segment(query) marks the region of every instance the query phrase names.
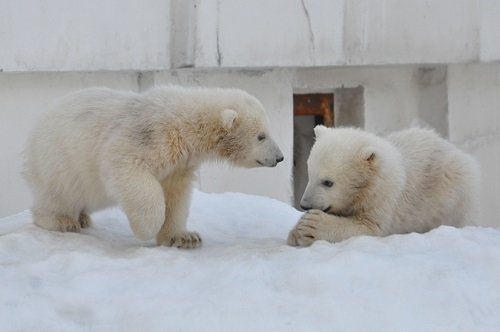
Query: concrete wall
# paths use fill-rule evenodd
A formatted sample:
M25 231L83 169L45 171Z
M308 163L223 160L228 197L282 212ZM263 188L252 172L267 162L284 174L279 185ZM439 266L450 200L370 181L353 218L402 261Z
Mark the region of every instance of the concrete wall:
M500 2L492 0L480 0L480 52L480 62L491 62L500 60L500 43L498 42L500 38L500 20L498 19L500 16Z
M442 64L500 60L500 27L497 19L500 15L500 3L489 0L444 0L436 1L408 0L404 1L340 0L323 1L301 0L91 0L84 1L72 0L3 0L0 12L0 40L2 44L0 55L0 68L5 71L163 70L172 67L294 67L399 64Z
M318 65L335 63L342 59L343 15L344 0L340 0L316 2L312 1L289 0L259 0L255 1L237 0L210 0L198 2L198 28L196 66L221 66L230 67L253 66L295 66Z
M192 30L195 37L195 53L193 64L199 67L247 67L320 66L402 64L428 64L491 61L500 60L500 50L497 42L500 38L500 31L497 18L500 14L500 6L495 1L483 0L445 0L435 1L407 0L403 2L396 0L373 1L369 0L344 0L322 1L300 0L219 0L191 1L197 5L193 19Z
M170 29L170 0L146 0L142 1L130 0L52 0L48 1L36 0L2 0L0 7L0 71L62 71L129 70L165 69L170 67L169 45Z
M450 140L475 156L480 163L482 175L482 182L480 198L481 204L478 219L482 225L495 226L500 226L500 200L500 71L500 63L485 65L458 65L450 66L448 81L449 90L448 94L449 104L449 132Z
M379 134L384 134L410 125L418 116L418 110L419 88L414 79L416 67L410 66L404 67L338 68L318 68L297 70L294 86L295 91L306 92L334 92L336 88L362 86L364 90L364 121L366 129Z
M363 86L359 86L353 88L341 87L334 90L334 121L336 127L354 127L363 128L365 127L364 90Z
M447 74L447 66L441 65L440 66L424 67L420 67L415 71L414 80L418 87L419 94L418 103L418 122L423 126L431 126L444 137L448 137L448 97Z
M411 0L406 1L392 0L379 1L363 0L346 1L344 32L345 54L346 64L386 64L409 63L447 63L477 61L479 55L479 3L473 0L447 0L433 1Z

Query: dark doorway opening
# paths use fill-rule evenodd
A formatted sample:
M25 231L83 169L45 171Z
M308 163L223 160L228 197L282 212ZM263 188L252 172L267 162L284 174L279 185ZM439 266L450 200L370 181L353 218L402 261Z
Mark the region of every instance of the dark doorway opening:
M294 195L294 206L300 210L300 201L308 181L307 170L307 160L311 148L314 142L314 137L313 128L317 125L321 124L330 127L334 126L334 93L315 93L311 94L294 94L293 98L294 112L294 166L293 173Z

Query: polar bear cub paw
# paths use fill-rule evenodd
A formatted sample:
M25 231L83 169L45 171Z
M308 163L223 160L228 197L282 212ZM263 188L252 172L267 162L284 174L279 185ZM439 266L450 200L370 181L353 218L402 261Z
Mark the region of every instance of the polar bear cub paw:
M91 226L92 222L90 216L85 213L81 212L78 219L78 223L80 224L81 228L87 228Z
M325 226L324 219L325 213L320 210L310 210L303 215L295 227L290 232L287 241L288 245L295 246L299 246L303 247L310 246L313 242L322 238L324 234L328 231Z
M158 240L158 244L171 247L175 247L183 249L191 249L196 248L201 246L202 242L201 236L196 232L183 231L185 232L181 232L171 235L165 236Z
M65 232L71 232L78 233L81 231L81 227L80 223L68 217L64 216L59 216L57 219L59 226L60 231Z

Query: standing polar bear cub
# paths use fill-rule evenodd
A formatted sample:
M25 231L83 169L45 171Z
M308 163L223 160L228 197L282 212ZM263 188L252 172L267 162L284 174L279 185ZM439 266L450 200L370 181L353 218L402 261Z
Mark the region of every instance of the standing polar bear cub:
M358 235L370 235L381 236L398 233L425 232L440 225L462 226L472 221L479 184L479 174L478 167L474 159L437 135L434 131L416 128L400 131L383 138L357 129L347 128L331 129L318 125L315 129L316 140L308 160L308 169L309 181L301 201L301 207L308 210L289 234L288 243L295 246L307 246L318 240L336 242Z
M95 88L79 91L60 100L53 110L41 118L34 130L27 146L24 174L33 191L34 203L32 210L35 224L49 230L77 232L90 224L90 213L117 204L127 216L134 234L141 239L150 239L155 236L159 245L193 248L202 244L198 233L186 231L192 180L195 172L202 162L210 159L227 160L236 166L247 167L276 166L284 157L269 133L267 118L263 106L256 98L240 90L230 89L186 88L171 86L154 88L143 94L116 91L105 88Z

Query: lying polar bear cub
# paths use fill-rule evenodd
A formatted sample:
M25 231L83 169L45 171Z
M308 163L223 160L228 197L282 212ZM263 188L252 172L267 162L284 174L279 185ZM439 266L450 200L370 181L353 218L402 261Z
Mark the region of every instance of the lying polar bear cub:
M193 248L202 244L198 233L186 231L192 179L200 164L209 159L223 159L243 167L273 167L283 160L283 154L270 136L267 117L263 107L257 99L241 90L229 89L188 88L170 86L154 88L143 94L116 91L105 88L95 88L79 91L64 98L51 111L41 118L34 130L26 148L25 176L33 191L34 201L32 211L35 224L49 230L77 232L90 224L90 213L117 204L126 214L134 234L141 239L149 239L155 236L159 245Z
M316 140L308 159L308 169L309 181L300 204L303 209L308 210L289 234L288 244L294 246L307 246L318 240L336 242L358 235L369 235L382 236L396 233L425 232L440 225L462 226L472 221L479 184L479 173L477 164L473 158L438 136L434 131L422 129L409 129L394 133L384 138L356 129L348 128L330 129L319 125L315 129Z

